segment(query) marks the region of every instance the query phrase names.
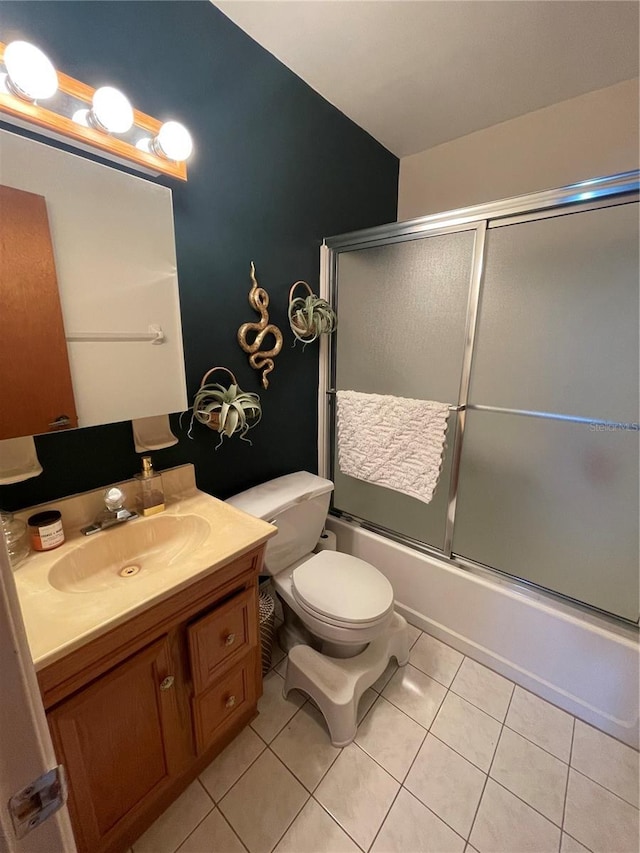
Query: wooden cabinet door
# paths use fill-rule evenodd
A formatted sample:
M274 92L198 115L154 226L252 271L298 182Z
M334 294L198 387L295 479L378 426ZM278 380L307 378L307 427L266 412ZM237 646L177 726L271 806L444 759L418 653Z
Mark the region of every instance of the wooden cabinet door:
M45 198L41 196L0 185L0 439L39 434L78 426L74 397ZM67 417L68 422L55 425L56 419Z
M111 836L122 830L123 824L134 820L137 816L183 766L182 755L175 752L180 741L180 725L176 689L182 689L178 683L170 683L172 671L169 641L164 638L138 653L49 712L48 719L59 760L66 766L70 782L70 808L79 850L94 852L108 845Z

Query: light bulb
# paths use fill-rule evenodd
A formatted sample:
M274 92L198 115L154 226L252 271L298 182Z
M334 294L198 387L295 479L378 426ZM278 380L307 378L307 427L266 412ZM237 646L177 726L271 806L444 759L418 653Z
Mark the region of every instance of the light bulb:
M132 127L134 119L132 106L127 98L118 90L112 87L106 86L95 90L92 101L92 108L89 114L89 120L92 125L103 132L116 133L124 133Z
M58 88L58 78L54 66L45 54L38 48L31 44L24 41L13 41L5 48L4 61L8 73L7 84L12 93L25 100L31 101L48 98L55 94Z
M189 157L193 149L193 145L191 136L186 128L180 123L173 121L168 121L161 126L158 134L153 141L152 146L156 153L170 160L177 161L184 161Z
M72 116L73 121L86 127L90 127L89 114L89 109L81 109L74 112Z

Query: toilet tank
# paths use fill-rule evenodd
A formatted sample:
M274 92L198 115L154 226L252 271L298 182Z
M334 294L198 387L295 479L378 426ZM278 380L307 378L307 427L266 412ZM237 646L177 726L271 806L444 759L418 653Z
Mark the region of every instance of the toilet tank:
M254 516L272 523L278 527L278 534L268 541L265 554L265 572L272 575L277 574L311 552L317 543L327 517L333 483L329 480L304 471L283 476L269 481L240 493L228 499L228 503Z

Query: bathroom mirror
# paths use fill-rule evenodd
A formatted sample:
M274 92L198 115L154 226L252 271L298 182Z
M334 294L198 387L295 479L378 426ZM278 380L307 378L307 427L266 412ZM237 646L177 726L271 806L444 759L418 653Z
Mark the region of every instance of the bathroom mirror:
M6 131L0 131L0 185L6 188L0 216L5 224L2 236L2 306L4 329L9 329L14 343L5 346L0 364L0 406L13 410L11 418L0 419L0 439L73 427L85 427L185 410L187 403L175 249L171 190L164 187ZM30 408L53 382L53 356L41 330L50 328L56 308L37 283L27 281L34 267L42 268L42 234L35 234L31 221L16 226L13 204L5 201L17 197L41 202L52 256L51 270L61 312L62 356L66 347L73 399L52 403L36 429ZM6 400L22 400L8 407ZM18 387L19 396L9 394Z

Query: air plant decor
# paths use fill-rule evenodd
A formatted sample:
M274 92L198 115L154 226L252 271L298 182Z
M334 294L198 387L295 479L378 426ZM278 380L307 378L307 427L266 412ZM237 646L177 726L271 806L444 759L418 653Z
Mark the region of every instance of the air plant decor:
M292 331L296 339L302 341L304 345L313 342L322 334L330 334L335 330L337 323L336 314L327 301L315 295L306 281L299 280L293 284L289 293L288 317ZM304 297L299 296L294 298L295 289L300 285L306 288L308 295Z
M194 419L220 434L220 439L215 449L220 447L225 438L238 433L241 439L251 444L249 440L245 434L261 420L262 411L259 394L244 391L239 387L235 375L225 367L214 367L204 375L200 387L196 393L192 407L192 414L188 434L191 439ZM231 378L231 384L227 387L219 383L207 383L207 378L217 370L226 371Z

